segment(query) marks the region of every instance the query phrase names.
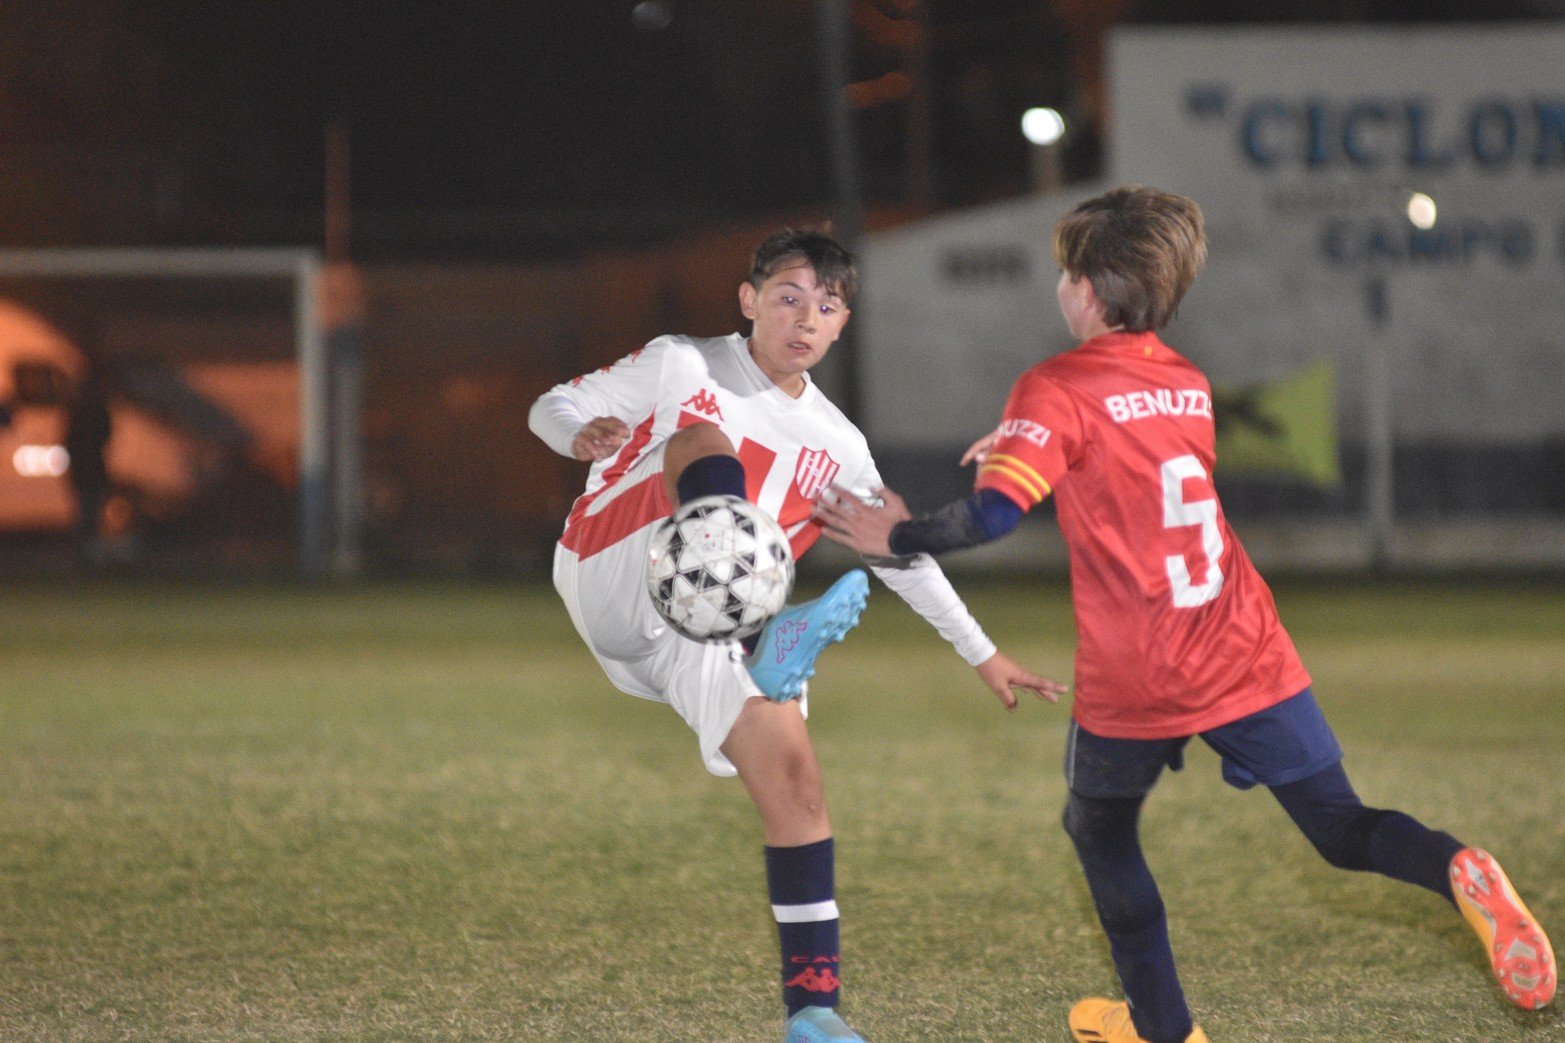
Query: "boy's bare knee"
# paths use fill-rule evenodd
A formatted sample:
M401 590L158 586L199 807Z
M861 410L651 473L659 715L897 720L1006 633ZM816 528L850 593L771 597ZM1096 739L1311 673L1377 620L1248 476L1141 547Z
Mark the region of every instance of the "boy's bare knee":
M668 450L689 459L694 459L700 456L717 454L734 455L736 451L731 441L718 426L710 422L703 421L691 424L675 432L668 440Z
M705 421L691 424L674 433L667 441L664 452L664 471L665 491L671 503L678 503L680 498L678 488L679 479L687 466L700 458L714 456L737 456L732 442L716 425Z
M756 774L765 779L765 783L781 798L791 803L801 804L806 802L818 804L823 801L823 779L821 770L812 750L807 744L791 744L772 750L766 758L769 763L758 765Z
M767 843L785 846L811 842L829 835L830 827L824 792L823 775L796 707L784 706L755 699L740 716L722 749L731 758L766 824Z
M803 806L818 810L824 806L824 788L821 770L812 752L807 749L790 751L783 765L784 784L787 791Z

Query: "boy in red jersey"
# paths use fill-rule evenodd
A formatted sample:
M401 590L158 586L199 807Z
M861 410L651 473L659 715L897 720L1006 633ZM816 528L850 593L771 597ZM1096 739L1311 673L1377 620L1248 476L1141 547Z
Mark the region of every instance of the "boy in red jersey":
M897 496L882 490L883 507L843 494L818 510L830 537L867 554L937 552L978 544L1011 531L1023 513L1052 493L1069 551L1078 642L1074 707L1064 760L1070 793L1063 821L1079 856L1128 1001L1084 999L1068 1017L1075 1039L1103 1043L1185 1043L1207 1039L1191 1018L1172 958L1163 903L1139 845L1137 823L1142 803L1165 765L1178 770L1188 740L1197 734L1222 756L1224 779L1240 789L1264 783L1321 854L1336 867L1372 871L1427 888L1453 902L1483 940L1500 985L1515 1005L1534 1010L1552 999L1557 978L1550 944L1493 857L1398 812L1365 807L1341 767L1342 752L1311 694L1310 679L1278 617L1272 595L1230 529L1210 481L1216 454L1210 388L1202 373L1158 338L1205 260L1202 213L1192 199L1138 186L1126 186L1081 203L1055 227L1059 306L1079 346L1034 366L1016 382L998 429L968 450L981 463L974 496L915 520Z

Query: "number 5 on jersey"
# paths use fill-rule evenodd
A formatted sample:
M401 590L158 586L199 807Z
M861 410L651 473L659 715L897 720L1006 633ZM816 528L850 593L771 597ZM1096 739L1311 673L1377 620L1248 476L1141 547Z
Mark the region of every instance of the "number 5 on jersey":
M1161 467L1165 529L1200 526L1201 549L1208 563L1205 581L1197 585L1192 581L1184 554L1169 554L1164 560L1175 607L1186 608L1199 606L1216 598L1225 580L1219 562L1224 549L1215 497L1187 501L1184 496L1184 482L1188 479L1206 480L1207 474L1196 456L1187 454L1164 462Z

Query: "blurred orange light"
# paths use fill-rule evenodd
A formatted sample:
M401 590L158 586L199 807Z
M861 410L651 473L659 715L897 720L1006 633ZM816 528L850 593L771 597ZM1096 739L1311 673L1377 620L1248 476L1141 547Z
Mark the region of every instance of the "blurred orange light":
M13 465L18 475L25 477L40 477L57 478L65 474L69 465L69 455L62 445L50 445L24 444L17 447L12 456Z

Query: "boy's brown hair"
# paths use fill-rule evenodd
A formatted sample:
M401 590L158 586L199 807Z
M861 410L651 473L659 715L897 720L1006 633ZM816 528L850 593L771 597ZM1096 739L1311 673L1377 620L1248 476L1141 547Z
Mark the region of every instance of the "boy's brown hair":
M759 244L754 253L749 281L757 290L770 277L794 261L802 261L812 267L819 283L847 303L851 303L859 288L859 276L853 256L833 238L817 231L785 228L769 236Z
M1103 309L1104 324L1134 332L1160 330L1172 319L1181 300L1207 258L1202 212L1193 199L1139 185L1126 185L1080 203L1056 224L1053 253L1060 267L1073 278L1087 277Z

